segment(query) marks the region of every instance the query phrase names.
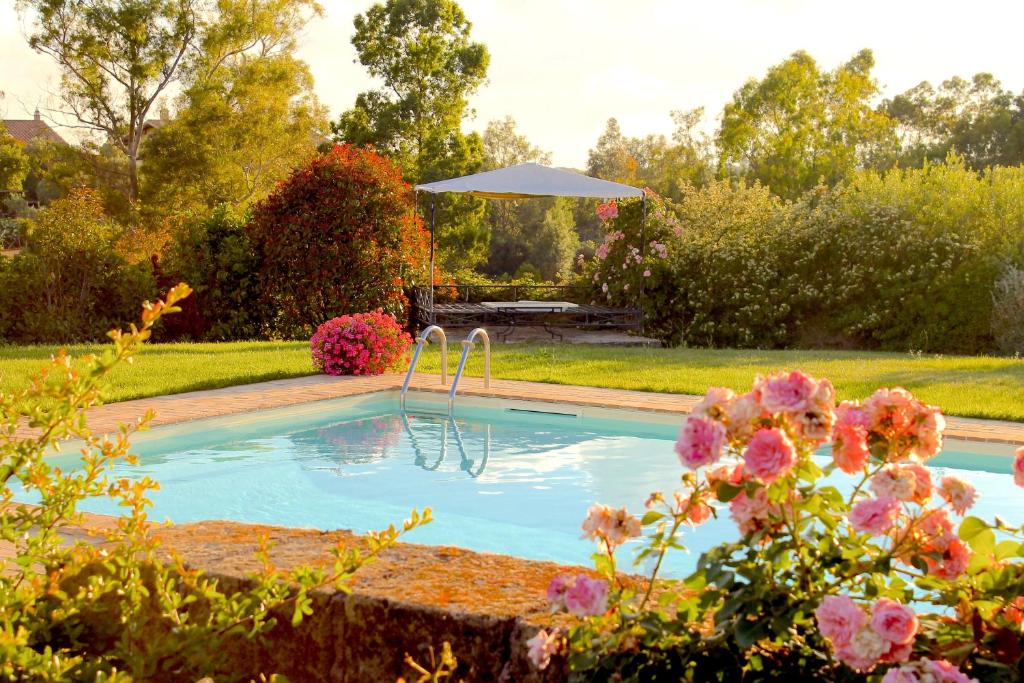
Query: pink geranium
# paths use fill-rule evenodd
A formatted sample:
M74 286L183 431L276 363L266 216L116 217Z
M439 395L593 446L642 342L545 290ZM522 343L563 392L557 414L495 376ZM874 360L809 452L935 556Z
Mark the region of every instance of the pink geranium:
M958 515L964 515L977 499L977 491L970 483L958 477L949 475L942 478L938 493L952 508Z
M310 341L311 350L314 367L329 375L377 375L395 367L399 363L412 342L410 335L404 332L394 317L380 310L374 312L345 315L327 321L319 326Z
M676 453L682 466L695 470L700 467L714 463L720 458L725 441L725 427L720 423L709 417L703 416L691 416L687 420L679 435L675 448Z
M863 500L854 505L850 512L849 519L855 531L859 533L867 533L873 536L881 535L890 529L894 523L900 509L900 503L897 499L890 496Z
M876 602L872 611L871 626L876 632L889 642L899 645L905 645L912 642L918 631L919 623L914 611L896 601L883 597Z
M1016 450L1013 465L1014 482L1017 486L1024 487L1024 447L1021 447Z
M796 452L793 444L782 430L775 428L757 430L744 453L745 472L760 479L766 483L770 483L787 474L791 471L796 461Z

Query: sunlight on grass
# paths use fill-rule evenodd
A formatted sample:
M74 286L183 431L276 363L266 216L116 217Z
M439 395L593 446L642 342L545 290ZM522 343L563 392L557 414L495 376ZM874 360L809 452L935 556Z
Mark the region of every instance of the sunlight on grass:
M496 378L699 395L710 386L727 386L740 391L748 389L755 374L798 368L833 381L841 398L863 398L880 386L903 386L925 401L939 405L948 414L1024 421L1024 360L989 357L926 356L891 353L830 351L779 351L628 348L570 345L494 345L491 371ZM105 397L114 401L313 374L307 342L186 343L149 345L131 366L118 367ZM31 374L44 364L55 348L0 346L0 391L9 392L24 385ZM438 345L430 345L419 362L423 372L439 372ZM466 375L482 374L482 356L479 352L471 354ZM70 347L75 357L98 350L99 345ZM457 361L456 347L450 359L452 371Z

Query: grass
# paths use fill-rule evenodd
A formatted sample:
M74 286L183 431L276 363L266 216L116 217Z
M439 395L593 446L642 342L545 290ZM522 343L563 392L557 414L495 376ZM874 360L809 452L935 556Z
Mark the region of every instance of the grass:
M947 414L1024 421L1024 360L989 357L930 356L892 353L834 351L773 351L629 348L571 345L494 345L491 372L497 378L663 392L699 394L716 385L745 391L756 374L796 368L833 381L841 398L863 398L880 386L903 386L923 400L940 406ZM119 367L113 374L106 399L114 401L312 374L307 342L247 342L243 343L176 344L149 344L132 365ZM0 346L0 391L9 392L24 385L31 374L46 362L54 348ZM432 344L422 356L420 368L426 372L439 372L438 346ZM482 353L471 353L466 374L482 374ZM74 346L69 349L75 356L98 350L99 346ZM454 345L449 361L453 372L457 361L458 345Z

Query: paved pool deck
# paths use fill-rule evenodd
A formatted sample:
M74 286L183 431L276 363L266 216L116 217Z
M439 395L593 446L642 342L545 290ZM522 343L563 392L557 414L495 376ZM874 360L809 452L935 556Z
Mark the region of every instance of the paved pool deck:
M89 423L95 433L113 432L119 423L133 423L151 409L155 414L150 426L179 423L204 418L242 413L375 392L398 391L405 375L386 374L372 377L331 377L320 375L270 381L218 389L183 393L121 402L95 407L89 411ZM482 378L465 376L460 382L459 395L490 397L531 401L570 403L585 406L636 410L686 415L701 398L696 396L493 379L488 387L484 387ZM948 416L945 435L949 438L1024 446L1024 423ZM411 387L418 391L447 392L447 387L440 385L440 376L423 374L414 377Z

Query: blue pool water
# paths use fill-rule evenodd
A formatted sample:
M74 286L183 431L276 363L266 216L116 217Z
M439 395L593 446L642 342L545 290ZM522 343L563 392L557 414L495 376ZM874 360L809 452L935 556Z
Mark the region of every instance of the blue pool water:
M183 522L216 519L324 529L347 528L362 532L402 521L412 508L433 507L435 522L411 533L406 540L426 544L444 544L565 563L588 564L593 544L580 538L580 524L588 507L598 501L642 514L645 497L654 490L673 491L682 473L672 448L678 425L586 418L484 408L460 408L453 423L440 415L418 412L414 403L406 422L393 398L359 402L341 401L157 429L135 440L140 459L137 466L119 465L118 471L129 476L150 476L162 486L152 494L154 518ZM949 449L933 461L937 474L955 473L972 481L983 495L972 513L990 518L997 513L1014 522L1024 516L1024 498L1011 482L1009 458L998 454L970 453ZM737 534L726 510L718 518L684 535L689 554L677 553L668 568L675 576L687 573L703 550ZM119 514L119 509L102 499L83 506L91 512ZM62 467L74 467L75 456L60 455ZM625 565L632 547L619 550ZM837 473L837 486L850 479Z

